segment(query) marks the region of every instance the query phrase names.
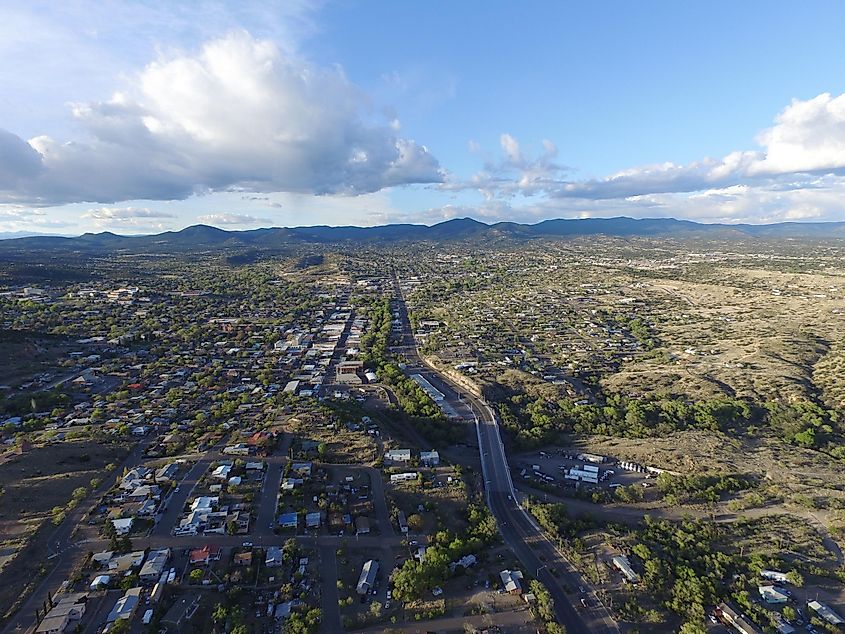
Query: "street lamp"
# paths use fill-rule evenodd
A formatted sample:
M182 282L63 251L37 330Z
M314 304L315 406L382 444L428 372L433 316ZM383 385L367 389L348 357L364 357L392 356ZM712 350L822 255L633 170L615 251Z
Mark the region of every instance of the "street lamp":
M537 568L537 571L535 575L536 578L539 578L539 574L542 569L547 568L547 564L543 564Z

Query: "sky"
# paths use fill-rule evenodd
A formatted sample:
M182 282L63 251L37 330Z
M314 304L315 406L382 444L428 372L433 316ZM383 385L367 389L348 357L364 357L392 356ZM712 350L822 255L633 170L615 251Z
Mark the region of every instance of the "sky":
M205 2L75 0L16 3L0 2L0 234L111 231L123 234L152 233L202 223L229 229L327 224L366 226L402 222L431 224L457 217L533 223L550 218L609 217L675 217L707 222L845 221L845 2L821 0L799 3L776 0L732 2L479 0L411 2L316 0Z

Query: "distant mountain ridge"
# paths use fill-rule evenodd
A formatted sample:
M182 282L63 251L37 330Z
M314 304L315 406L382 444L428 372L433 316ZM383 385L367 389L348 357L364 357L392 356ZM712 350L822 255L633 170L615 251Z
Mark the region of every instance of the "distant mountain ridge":
M0 254L25 250L38 251L71 251L84 253L185 251L243 247L261 250L270 250L296 244L361 242L380 243L419 241L445 242L460 240L524 239L601 235L623 237L679 237L748 238L799 238L812 239L845 238L845 222L787 222L763 225L741 224L706 224L668 218L644 219L616 218L561 219L546 220L535 224L504 222L488 224L469 218L453 219L431 226L411 224L395 224L371 227L344 226L340 227L318 226L287 228L282 227L232 231L204 225L194 225L181 230L141 236L121 236L112 232L86 233L78 237L40 236L0 239Z

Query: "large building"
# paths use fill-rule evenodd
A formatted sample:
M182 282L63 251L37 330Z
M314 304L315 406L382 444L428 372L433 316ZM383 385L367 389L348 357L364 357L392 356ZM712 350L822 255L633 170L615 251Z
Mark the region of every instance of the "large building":
M357 586L357 591L359 595L367 595L373 587L375 582L379 567L379 564L373 560L368 560L363 565Z

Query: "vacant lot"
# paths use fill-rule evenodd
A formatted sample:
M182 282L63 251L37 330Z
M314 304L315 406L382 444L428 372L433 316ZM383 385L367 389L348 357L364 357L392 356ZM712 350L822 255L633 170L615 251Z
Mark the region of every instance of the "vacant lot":
M0 547L9 548L19 545L45 521L49 520L52 508L65 506L76 488L83 487L89 490L92 478L103 478L105 465L122 460L126 453L126 446L117 444L102 445L88 441L70 441L36 447L21 455L15 456L0 465L0 534L3 540Z
M377 458L377 444L361 425L359 429L350 429L344 424L331 422L318 416L298 416L290 419L285 423L285 430L297 436L297 441L294 445L295 451L304 442L313 441L321 449L313 454L315 458L319 456L322 461L332 463L373 464Z
M419 470L425 475L422 482L412 481L389 483L389 476L385 477L385 487L390 506L397 511L404 511L407 518L417 514L423 527L418 531L411 531L422 534L432 534L438 530L444 529L459 533L466 528L464 518L469 499L463 482L451 469L441 468L436 470L426 469ZM452 483L447 481L451 475ZM424 510L419 512L421 504Z

